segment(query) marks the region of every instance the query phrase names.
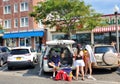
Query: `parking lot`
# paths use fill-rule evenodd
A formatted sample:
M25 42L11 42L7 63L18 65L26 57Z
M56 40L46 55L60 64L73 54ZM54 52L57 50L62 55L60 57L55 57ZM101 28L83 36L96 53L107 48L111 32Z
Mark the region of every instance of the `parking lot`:
M3 75L8 76L12 76L27 77L34 78L48 80L52 74L53 73L47 73L43 74L40 76L39 77L39 73L40 67L39 69L39 64L36 64L35 68L33 69L28 67L24 68L26 67L22 68L16 68L12 70L8 70L7 68L7 64L6 64L2 67L0 67L0 71L1 77ZM105 69L97 69L93 70L93 76L98 80L96 80L97 83L95 84L103 84L101 83L108 84L119 84L120 80L119 81L120 77L120 67L117 71L113 72L109 71L111 70ZM88 84L91 84L96 81L89 79L87 79L84 81ZM76 81L73 80L73 82L77 82L82 80L78 79L80 80ZM52 79L51 81L53 81Z

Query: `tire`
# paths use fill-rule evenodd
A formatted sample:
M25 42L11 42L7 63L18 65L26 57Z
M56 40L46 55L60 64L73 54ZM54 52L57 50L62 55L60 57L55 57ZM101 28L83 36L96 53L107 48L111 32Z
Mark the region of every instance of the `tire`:
M117 56L112 52L107 52L105 53L104 53L102 58L104 63L107 65L111 65L115 64L115 63L117 60Z
M35 59L33 57L33 62L31 64L31 68L35 68Z
M111 71L115 71L119 68L117 67L115 68L111 68Z
M8 66L8 70L12 70L12 67Z
M0 63L0 67L2 67L4 63L4 62L1 58Z
M35 63L33 62L32 61L31 68L35 68Z

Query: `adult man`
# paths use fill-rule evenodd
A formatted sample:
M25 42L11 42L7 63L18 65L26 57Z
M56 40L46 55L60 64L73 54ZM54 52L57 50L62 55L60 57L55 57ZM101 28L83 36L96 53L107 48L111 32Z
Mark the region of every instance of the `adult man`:
M60 64L60 57L54 50L52 58L50 59L48 65L49 63L49 66L53 67L53 77L55 77L55 73L58 68L59 68Z

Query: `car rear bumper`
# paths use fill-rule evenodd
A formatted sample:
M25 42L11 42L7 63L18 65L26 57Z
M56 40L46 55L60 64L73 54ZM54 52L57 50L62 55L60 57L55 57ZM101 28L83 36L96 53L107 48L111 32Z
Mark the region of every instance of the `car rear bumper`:
M53 68L45 67L43 68L44 72L53 72ZM75 70L75 67L73 66L71 67L60 67L58 70L58 71L65 68L72 68L70 69Z
M100 69L105 68L116 68L120 66L120 64L115 64L117 65L109 65L99 66L97 65L92 67L95 68L99 68L97 69L102 68Z
M9 62L11 61L7 62L8 66L11 67L15 66L18 67L30 65L34 64L30 61L22 61L18 62L14 61L16 62Z

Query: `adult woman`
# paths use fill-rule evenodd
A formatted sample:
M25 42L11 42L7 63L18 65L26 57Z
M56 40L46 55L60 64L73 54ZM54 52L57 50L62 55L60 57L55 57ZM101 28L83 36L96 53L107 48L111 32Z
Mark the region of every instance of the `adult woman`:
M84 56L85 68L85 73L87 76L88 70L89 68L89 74L88 78L92 78L92 79L96 80L96 79L92 77L92 63L95 63L96 61L96 60L93 53L92 49L90 45L86 45L85 48L86 49L82 52L84 52Z
M83 51L78 51L78 55L76 57L75 61L76 73L76 80L78 80L78 77L80 70L82 75L82 80L84 80L84 67L85 65L83 59Z

